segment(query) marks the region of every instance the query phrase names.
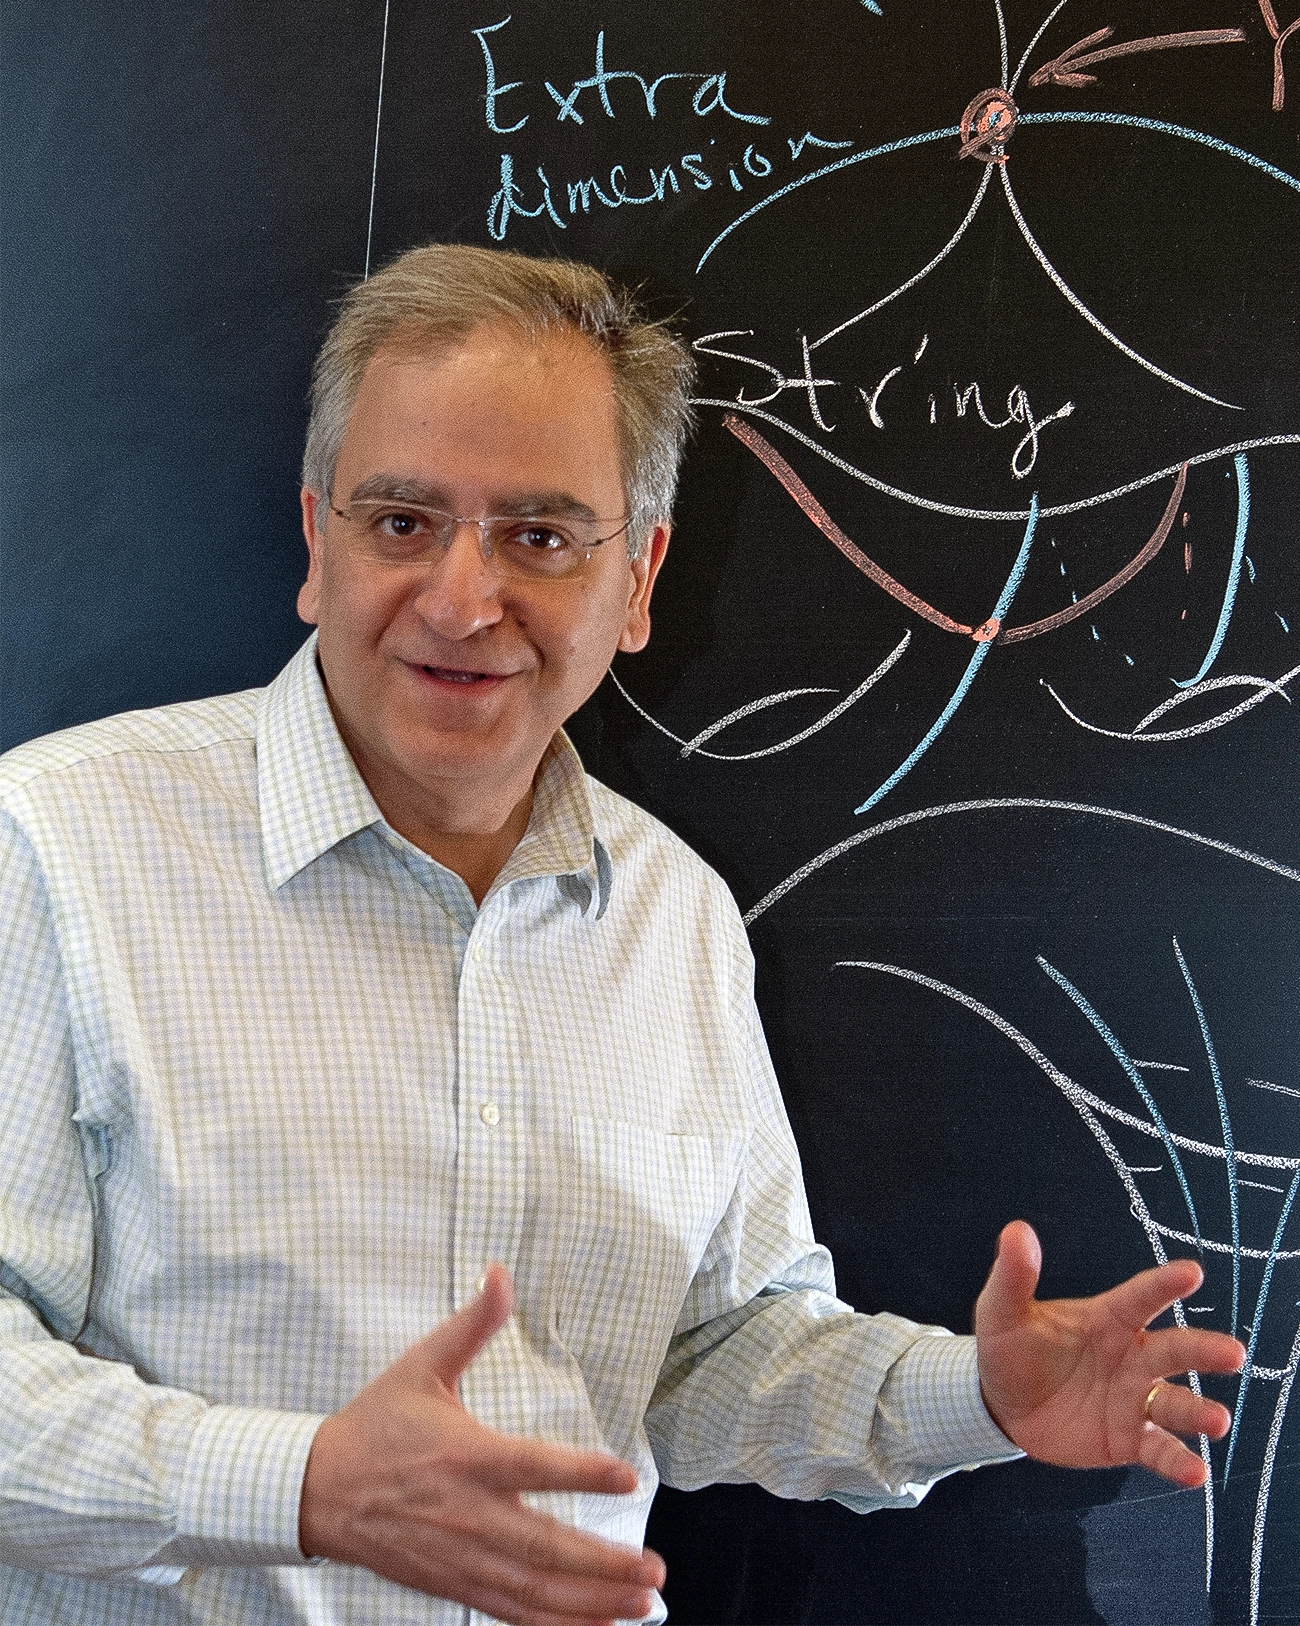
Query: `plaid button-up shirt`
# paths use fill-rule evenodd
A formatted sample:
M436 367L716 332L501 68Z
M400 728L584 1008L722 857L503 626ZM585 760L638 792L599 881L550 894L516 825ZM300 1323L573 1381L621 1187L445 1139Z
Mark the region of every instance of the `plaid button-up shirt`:
M940 1473L1013 1452L980 1405L972 1344L888 1315L856 1316L836 1298L830 1257L813 1241L795 1149L753 1005L751 956L733 902L715 874L653 818L586 777L562 734L544 760L528 831L478 909L464 883L389 828L339 738L315 665L313 639L268 689L112 718L24 745L0 762L0 1609L5 1625L151 1626L165 1622L461 1622L470 1614L346 1566L304 1564L296 1539L302 1473L315 1426L472 1293L488 1261L503 1260L515 1277L519 1308L465 1376L463 1400L485 1425L619 1453L638 1468L641 1488L629 1498L545 1497L557 1517L638 1544L655 1484L753 1479L786 1496L834 1496L858 1508L915 1501Z

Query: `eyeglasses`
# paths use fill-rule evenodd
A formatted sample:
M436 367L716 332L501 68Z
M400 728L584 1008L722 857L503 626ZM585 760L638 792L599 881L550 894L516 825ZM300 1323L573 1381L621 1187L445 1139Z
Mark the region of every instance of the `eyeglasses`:
M534 581L561 579L581 575L596 548L626 532L632 521L567 518L561 521L536 516L460 517L435 508L380 499L362 499L342 509L329 500L330 511L357 529L359 551L368 559L381 564L404 565L431 562L448 550L460 525L477 528L482 556L505 578Z

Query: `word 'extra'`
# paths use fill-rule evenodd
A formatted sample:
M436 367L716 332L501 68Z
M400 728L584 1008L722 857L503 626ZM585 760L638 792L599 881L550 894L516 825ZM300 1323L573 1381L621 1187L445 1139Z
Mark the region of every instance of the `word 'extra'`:
M575 80L566 93L547 79L543 85L557 108L557 122L573 122L581 126L592 109L590 92L594 92L603 115L613 120L617 115L610 91L616 84L636 85L639 94L631 100L631 110L641 109L652 119L658 116L660 88L677 80L696 86L690 98L691 111L700 118L717 112L745 124L765 126L771 122L768 117L734 108L727 101L726 72L668 72L649 79L634 70L608 68L605 59L605 29L597 33L593 75ZM484 101L487 128L496 135L519 132L532 116L526 111L512 122L500 123L498 103L514 92L528 89L524 80L500 84L489 36L498 33L512 21L509 15L500 22L472 30L483 52L486 77ZM628 110L626 97L621 105Z

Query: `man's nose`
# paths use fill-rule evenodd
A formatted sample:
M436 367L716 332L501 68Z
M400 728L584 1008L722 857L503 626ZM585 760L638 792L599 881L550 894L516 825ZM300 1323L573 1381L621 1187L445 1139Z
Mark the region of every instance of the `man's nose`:
M446 637L464 638L500 620L503 613L500 598L501 576L492 554L485 550L482 530L474 521L462 520L457 523L446 549L436 551L426 570L414 604L427 624Z

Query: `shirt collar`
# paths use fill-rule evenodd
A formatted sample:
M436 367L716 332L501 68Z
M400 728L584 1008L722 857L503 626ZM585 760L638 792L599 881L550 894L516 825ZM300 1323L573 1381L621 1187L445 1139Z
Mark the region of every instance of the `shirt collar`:
M275 891L322 854L347 837L382 820L383 816L337 731L316 662L315 631L263 694L257 722L257 773L264 865L268 885Z
M600 919L608 908L612 884L612 866L607 848L597 833L587 778L575 748L562 729L551 740L540 764L528 828L491 889L493 893L517 880L548 876L557 876L563 891L591 918Z
M322 854L358 831L386 822L337 730L316 660L317 639L315 631L263 694L256 727L258 790L265 873L269 887L275 891ZM612 866L607 848L597 833L587 779L575 749L561 729L548 746L540 766L532 811L526 832L491 889L493 893L517 880L555 875L564 891L589 918L600 919L608 907L612 885Z

